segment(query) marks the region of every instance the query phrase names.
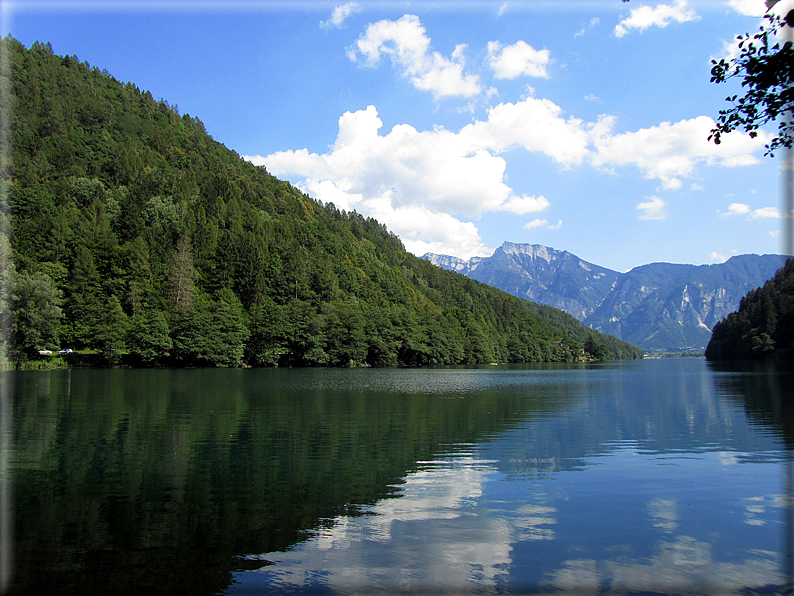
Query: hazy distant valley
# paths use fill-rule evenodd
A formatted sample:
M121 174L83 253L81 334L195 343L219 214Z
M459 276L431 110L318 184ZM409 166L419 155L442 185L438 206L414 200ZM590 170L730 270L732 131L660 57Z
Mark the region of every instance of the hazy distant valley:
M506 242L490 256L464 260L451 256L428 253L423 257L435 264L521 297L566 311L588 326L647 350L703 350L708 343L713 326L729 313L737 309L741 299L747 292L764 284L784 263L780 255L738 255L721 264L703 265L652 263L622 273L590 263L569 252L539 245Z

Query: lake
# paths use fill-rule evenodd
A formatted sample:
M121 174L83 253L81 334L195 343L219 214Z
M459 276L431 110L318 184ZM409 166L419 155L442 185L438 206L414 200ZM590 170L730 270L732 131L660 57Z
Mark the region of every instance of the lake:
M13 499L12 521L3 528L3 559L13 571L8 594L157 594L364 593L621 593L732 594L790 592L792 585L792 447L794 443L794 370L777 364L715 365L700 359L681 358L584 365L514 365L401 369L288 369L72 370L6 373L1 377L8 399L3 414L12 440L3 442L3 496Z

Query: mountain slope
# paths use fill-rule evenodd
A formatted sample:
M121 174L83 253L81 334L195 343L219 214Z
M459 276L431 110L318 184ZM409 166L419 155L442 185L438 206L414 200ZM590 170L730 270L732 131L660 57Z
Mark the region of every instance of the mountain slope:
M627 341L635 342L647 349L683 348L704 349L709 341L713 327L720 319L736 308L743 295L764 283L782 265L782 258L776 255L738 255L721 264L697 266L656 263L638 267L623 275L615 289L594 314L587 318L585 323L603 332L613 333Z
M782 359L792 359L794 355L794 260L789 259L783 268L761 287L750 291L741 299L738 309L730 314L715 325L712 336L705 353L708 360L759 359L774 357Z
M130 363L141 365L194 366L287 365L406 365L573 360L584 343L531 310L526 302L458 274L442 270L406 252L400 240L375 220L319 203L213 140L198 120L129 83L124 83L72 56L56 56L49 45L36 43L29 50L11 38L5 38L12 95L13 116L10 120L11 164L3 164L0 192L11 204L10 238L0 233L0 258L13 257L0 297L10 319L14 343L4 347L18 364L40 359L39 350L63 347L97 349L100 360L113 366L127 350ZM613 356L641 357L639 350L590 330L577 330L576 337L602 342Z
M736 256L721 264L699 266L682 264L654 263L641 266L623 274L589 263L570 253L538 245L506 243L490 257L465 261L441 255L428 254L423 257L443 267L453 269L515 295L553 306L573 315L590 327L646 349L703 349L708 342L715 323L736 308L742 296L771 277L782 263L782 257L775 255L744 255Z

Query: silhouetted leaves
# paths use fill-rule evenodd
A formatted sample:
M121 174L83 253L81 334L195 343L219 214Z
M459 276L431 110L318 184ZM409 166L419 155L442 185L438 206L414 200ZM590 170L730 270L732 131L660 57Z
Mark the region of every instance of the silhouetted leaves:
M751 37L748 33L738 38L740 53L738 57L731 59L712 60L711 82L721 83L738 76L745 91L744 96L734 95L725 98L733 107L721 111L715 127L708 138L719 145L723 134L736 130L744 130L753 138L757 137L759 128L770 122L778 121L778 133L767 146L767 154L772 155L775 150L782 147L791 148L794 140L794 121L790 116L794 103L794 46L791 41L779 41L777 36L794 26L794 9L783 18L772 14L765 15L768 23L761 26L760 31Z

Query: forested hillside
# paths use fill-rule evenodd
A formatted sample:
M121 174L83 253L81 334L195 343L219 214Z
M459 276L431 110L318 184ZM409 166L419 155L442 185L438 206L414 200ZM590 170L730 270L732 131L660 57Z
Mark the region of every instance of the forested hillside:
M2 184L6 233L0 236L0 258L13 263L3 268L4 308L13 337L6 354L18 364L39 358L39 349L88 348L97 350L106 365L124 361L139 365L203 366L280 365L403 365L572 360L585 343L603 357L642 357L638 349L588 329L559 329L545 319L527 302L407 254L399 239L376 221L317 202L210 138L201 121L140 90L72 56L56 56L49 44L34 44L29 50L12 38L5 39L11 96L1 98L9 126Z
M732 313L715 325L712 336L705 353L708 360L755 359L774 357L789 359L794 358L794 260L789 259L773 278L759 288L751 291L742 299L738 311Z

